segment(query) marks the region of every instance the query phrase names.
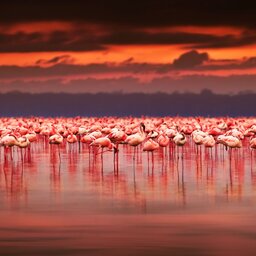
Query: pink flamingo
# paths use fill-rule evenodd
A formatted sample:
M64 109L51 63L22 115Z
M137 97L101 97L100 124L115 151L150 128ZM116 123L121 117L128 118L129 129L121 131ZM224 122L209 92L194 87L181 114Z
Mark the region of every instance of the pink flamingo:
M90 144L96 139L93 135L89 134L85 135L81 137L81 142L86 144Z
M49 144L54 144L58 146L58 152L60 161L61 161L60 150L60 149L59 145L63 143L63 136L59 134L55 134L49 137Z
M18 145L18 141L16 136L12 134L8 134L4 136L3 136L0 141L0 145L7 147L13 147L14 145Z
M17 142L16 146L18 146L21 150L21 157L23 163L23 155L22 150L23 148L27 148L30 144L30 143L29 139L25 136L23 136L18 138L17 137Z
M127 137L126 133L124 131L117 128L113 128L109 134L107 135L108 137L111 141L112 142L116 145L116 147L114 151L114 163L115 161L115 157L117 152L117 170L118 168L118 162L119 158L118 154L119 150L118 149L118 145L122 143L125 143L125 141Z
M182 147L182 159L183 157L183 147L185 144L187 140L185 135L182 133L177 133L175 137L173 139L174 143L179 147L177 148ZM178 153L178 157L179 159L179 155Z
M164 147L168 146L170 141L170 140L168 136L163 134L160 134L157 140L159 145L159 146Z
M0 146L4 146L4 151L5 151L9 148L11 148L10 150L11 158L11 159L13 158L12 154L12 147L16 145L18 145L18 141L16 136L13 134L6 134L8 135L4 135L1 139L0 142Z
M228 136L223 135L225 136L219 136L217 139L217 143L219 143L223 144L226 148L226 151L229 146L230 150L230 169L231 167L231 162L232 152L232 148L241 148L242 146L241 140L238 138L230 135Z
M33 142L37 141L37 136L35 132L31 131L24 136L27 138L28 138L29 142Z
M143 151L150 152L151 152L152 156L152 169L154 165L154 161L153 152L159 148L159 144L155 141L153 139L149 138L144 144L143 147Z
M135 160L135 153L136 147L142 143L146 138L145 127L144 123L141 123L140 126L140 131L134 134L127 136L126 140L124 141L129 145L134 147L134 151L133 160Z
M216 142L213 136L211 135L206 136L203 140L203 143L205 147L211 148L214 147L214 144L215 146Z
M106 148L107 148L107 151L111 151L113 148L114 152L114 156L117 150L116 145L112 143L110 139L107 137L100 137L102 138L98 138L93 141L90 145L90 146L94 146L101 147L101 160L103 164L103 153L104 153L103 149ZM114 159L115 161L115 158Z
M92 141L93 142L89 145L92 146L97 146L102 148L103 151L103 148L108 148L108 150L110 150L114 148L115 149L116 147L111 141L109 138L105 137L100 137L102 138L98 138Z
M67 142L71 144L76 143L78 141L77 136L71 133L71 135L70 133L67 137Z
M211 151L211 158L212 156L212 148L215 146L216 142L213 136L212 135L208 135L203 139L203 143L205 147L209 149L210 147Z
M30 145L30 141L29 140L26 136L21 136L23 137L19 137L17 140L18 143L16 145L20 148L26 148Z
M252 149L256 149L256 137L252 137L254 138L251 138L250 143L250 148Z
M76 135L70 132L69 133L67 137L67 139L66 139L69 144L74 144L78 141L78 139ZM71 152L71 145L70 145L69 149ZM74 149L73 146L72 148Z
M161 148L164 148L165 152L165 157L167 154L167 147L170 143L170 140L168 136L162 133L158 136L157 141L158 143Z
M226 148L227 150L227 147L232 148L230 149L235 148L241 148L242 146L241 140L239 138L229 135L227 136L223 135L222 137L222 135L217 137L217 143L219 143L223 144Z

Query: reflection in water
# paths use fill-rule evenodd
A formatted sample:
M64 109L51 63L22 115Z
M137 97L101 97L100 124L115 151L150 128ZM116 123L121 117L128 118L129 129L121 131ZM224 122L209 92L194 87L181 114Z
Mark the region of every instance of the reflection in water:
M59 157L58 146L45 143L44 139L40 138L40 143L32 144L30 149L22 150L15 148L8 152L0 151L0 235L1 255L86 255L132 255L136 253L148 255L221 255L239 255L243 252L251 256L256 249L255 243L256 233L254 221L256 186L256 154L250 152L248 145L241 149L226 151L220 144L213 149L198 148L190 142L181 150L174 150L172 145L167 149L160 149L153 154L144 152L140 148L135 151L127 145L119 145L118 164L112 152L94 155L91 149L84 145L70 145L64 144L60 146L61 160Z

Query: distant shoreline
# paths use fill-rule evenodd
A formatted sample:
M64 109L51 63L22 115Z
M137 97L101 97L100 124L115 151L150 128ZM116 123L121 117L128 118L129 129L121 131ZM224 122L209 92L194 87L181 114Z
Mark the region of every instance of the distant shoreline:
M0 93L0 116L53 116L51 117L61 116L67 117L78 116L141 116L145 115L150 116L211 116L256 116L256 93L246 92L242 92L238 94L232 95L215 94L208 90L203 90L200 94L190 93L171 93L173 94L159 93L146 94L142 93L132 93L128 94L120 93L98 93L94 94L88 93L77 94L61 93L47 93L35 94L19 92Z

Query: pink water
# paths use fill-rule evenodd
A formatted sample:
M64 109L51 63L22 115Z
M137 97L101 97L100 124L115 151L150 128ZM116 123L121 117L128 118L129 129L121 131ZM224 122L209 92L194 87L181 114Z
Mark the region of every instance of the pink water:
M83 145L79 154L78 145L62 145L60 162L56 145L49 145L41 139L39 143L32 144L30 153L23 151L24 160L22 162L20 149L15 148L12 156L0 148L0 255L171 255L255 255L256 251L256 153L251 157L249 147L245 146L241 149L234 150L231 154L220 145L211 152L203 149L198 154L195 147L190 143L185 146L183 152L175 153L171 150L154 152L154 163L151 156L139 149L134 162L133 157L133 149L126 145L120 145L118 169L113 162L113 152L105 152L102 163L100 153L94 159L91 151L90 158L88 148Z

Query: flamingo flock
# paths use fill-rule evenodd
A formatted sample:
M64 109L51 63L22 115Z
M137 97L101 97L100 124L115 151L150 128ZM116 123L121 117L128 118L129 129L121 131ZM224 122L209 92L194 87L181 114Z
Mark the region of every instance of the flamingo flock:
M12 154L12 147L18 147L21 151L27 148L29 150L32 144L36 143L40 137L44 138L46 143L53 144L58 146L64 143L78 145L80 150L81 145L86 145L93 150L93 154L102 154L107 151L113 151L114 155L118 154L120 145L125 145L134 148L133 158L135 159L136 155L136 151L147 152L153 152L162 148L179 151L180 147L183 151L183 147L188 141L192 141L199 152L202 147L211 148L221 145L227 150L237 149L242 148L245 140L249 140L249 146L251 150L256 149L256 118L231 118L227 117L217 118L189 117L176 117L154 118L149 117L135 118L131 117L121 118L112 117L92 118L84 118L80 117L72 118L46 118L32 117L30 118L0 118L0 148L4 148L4 154Z

